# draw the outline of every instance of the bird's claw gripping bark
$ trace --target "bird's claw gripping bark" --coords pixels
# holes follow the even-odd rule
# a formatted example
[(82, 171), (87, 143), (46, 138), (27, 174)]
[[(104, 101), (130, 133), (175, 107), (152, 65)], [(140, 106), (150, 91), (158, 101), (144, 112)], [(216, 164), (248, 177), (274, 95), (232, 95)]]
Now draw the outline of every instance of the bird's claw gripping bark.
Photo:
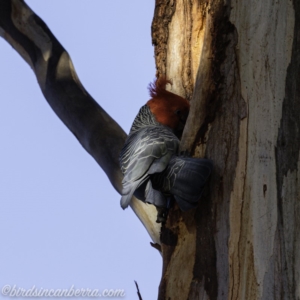
[(168, 209), (164, 207), (156, 207), (157, 211), (157, 218), (156, 223), (165, 223), (167, 219), (168, 213)]
[(156, 222), (159, 223), (165, 223), (167, 219), (169, 211), (169, 210), (173, 204), (174, 200), (174, 198), (172, 197), (168, 197), (167, 200), (167, 207), (156, 207), (157, 211), (157, 218)]

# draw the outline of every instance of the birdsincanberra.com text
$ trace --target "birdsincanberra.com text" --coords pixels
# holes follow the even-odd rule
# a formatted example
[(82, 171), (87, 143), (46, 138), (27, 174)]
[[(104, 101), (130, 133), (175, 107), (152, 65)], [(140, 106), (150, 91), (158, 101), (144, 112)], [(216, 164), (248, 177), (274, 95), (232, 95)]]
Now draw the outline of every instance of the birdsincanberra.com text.
[(32, 297), (39, 298), (44, 297), (53, 298), (70, 297), (68, 298), (75, 297), (79, 297), (102, 298), (110, 298), (114, 297), (114, 298), (118, 297), (120, 298), (125, 297), (125, 293), (124, 289), (104, 289), (102, 290), (98, 289), (80, 288), (75, 288), (73, 284), (69, 289), (47, 289), (42, 287), (40, 288), (33, 286), (29, 289), (22, 288), (15, 285), (4, 285), (1, 290), (2, 295), (8, 297)]

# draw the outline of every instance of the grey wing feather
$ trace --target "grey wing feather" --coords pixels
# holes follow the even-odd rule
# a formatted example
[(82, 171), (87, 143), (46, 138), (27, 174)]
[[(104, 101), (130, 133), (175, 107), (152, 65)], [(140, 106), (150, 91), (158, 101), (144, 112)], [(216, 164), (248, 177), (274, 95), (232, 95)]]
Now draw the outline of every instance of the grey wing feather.
[(136, 189), (140, 186), (147, 180), (147, 176), (145, 175), (144, 177), (137, 181), (132, 183), (127, 183), (127, 185), (123, 186), (121, 202), (121, 206), (123, 209), (127, 208), (130, 203), (132, 197)]
[(161, 126), (149, 126), (134, 133), (129, 136), (120, 154), (120, 162), (122, 171), (124, 175), (123, 183), (122, 200), (122, 206), (123, 208), (127, 207), (130, 201), (129, 195), (133, 195), (134, 191), (144, 182), (149, 178), (149, 174), (151, 174), (163, 171), (166, 167), (172, 155), (178, 152), (179, 140), (171, 131)]

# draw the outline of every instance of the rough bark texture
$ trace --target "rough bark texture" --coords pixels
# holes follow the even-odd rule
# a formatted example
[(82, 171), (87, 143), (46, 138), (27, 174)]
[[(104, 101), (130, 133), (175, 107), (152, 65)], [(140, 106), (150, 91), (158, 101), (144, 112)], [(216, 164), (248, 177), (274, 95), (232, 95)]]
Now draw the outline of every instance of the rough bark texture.
[(181, 213), (175, 206), (162, 233), (163, 273), (158, 299), (300, 299), (299, 232), (299, 165), (300, 130), (299, 117), (300, 101), (299, 62), (299, 4), (287, 0), (275, 1), (219, 1), (178, 0), (157, 2), (152, 29), (158, 75), (164, 74), (173, 79), (173, 91), (191, 100), (191, 110), (181, 144), (182, 150), (189, 150), (195, 156), (213, 158), (215, 166), (209, 185), (199, 204), (198, 208), (188, 213)]
[[(34, 71), (41, 89), (46, 99), (53, 110), (75, 136), (88, 153), (92, 156), (103, 169), (114, 187), (120, 194), (121, 188), (122, 175), (119, 165), (118, 156), (127, 136), (120, 127), (85, 90), (78, 78), (69, 55), (51, 32), (45, 23), (21, 0), (0, 0), (0, 35), (21, 55)], [(159, 243), (159, 235), (160, 227), (155, 223), (156, 217), (156, 211), (154, 207), (133, 199), (131, 207), (144, 225), (155, 243)]]

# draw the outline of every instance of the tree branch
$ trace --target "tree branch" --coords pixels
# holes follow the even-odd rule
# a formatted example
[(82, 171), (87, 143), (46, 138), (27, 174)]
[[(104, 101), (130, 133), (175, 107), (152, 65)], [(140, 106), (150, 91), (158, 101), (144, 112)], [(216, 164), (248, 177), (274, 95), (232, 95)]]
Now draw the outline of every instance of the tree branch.
[(139, 300), (143, 300), (141, 295), (139, 289), (138, 283), (135, 281), (134, 280), (137, 289), (137, 293)]
[[(122, 129), (87, 92), (79, 80), (69, 55), (42, 20), (32, 11), (23, 0), (0, 0), (0, 35), (18, 52), (34, 71), (41, 89), (50, 106), (62, 121), (75, 136), (84, 148), (97, 162), (107, 175), (114, 188), (120, 193), (121, 189), (122, 174), (119, 167), (118, 157), (127, 135)], [(155, 222), (156, 209), (133, 198), (131, 207), (146, 228), (154, 242), (159, 243), (159, 227)]]

